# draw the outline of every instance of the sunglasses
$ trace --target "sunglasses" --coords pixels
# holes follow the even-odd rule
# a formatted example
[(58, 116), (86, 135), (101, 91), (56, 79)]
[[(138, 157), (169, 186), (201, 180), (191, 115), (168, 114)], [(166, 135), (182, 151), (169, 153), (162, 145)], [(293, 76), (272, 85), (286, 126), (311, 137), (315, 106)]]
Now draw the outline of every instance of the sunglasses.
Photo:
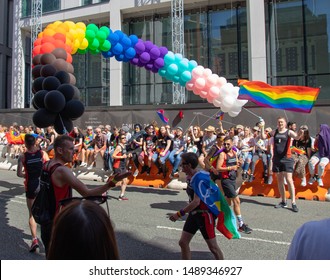
[(59, 205), (60, 207), (59, 211), (61, 211), (62, 207), (64, 207), (70, 204), (71, 202), (76, 201), (80, 201), (87, 200), (92, 201), (99, 205), (106, 203), (107, 213), (110, 218), (109, 209), (109, 208), (107, 200), (111, 198), (113, 198), (118, 199), (112, 196), (108, 195), (103, 196), (103, 195), (101, 196), (96, 196), (78, 197), (72, 197), (64, 199), (59, 201)]
[(124, 140), (125, 139), (126, 141), (126, 137), (122, 137), (119, 139)]
[(230, 146), (232, 144), (228, 143), (224, 143), (223, 145), (226, 146)]

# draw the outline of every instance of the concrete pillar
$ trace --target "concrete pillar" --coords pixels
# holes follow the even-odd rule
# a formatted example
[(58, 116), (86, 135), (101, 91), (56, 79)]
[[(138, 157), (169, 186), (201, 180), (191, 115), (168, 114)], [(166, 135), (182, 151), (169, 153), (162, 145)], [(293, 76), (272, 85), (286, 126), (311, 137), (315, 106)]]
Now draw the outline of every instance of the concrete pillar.
[(265, 13), (264, 0), (247, 0), (247, 14), (248, 36), (249, 64), (249, 80), (257, 80), (267, 82), (267, 75), (266, 44), (265, 33), (266, 35), (265, 24)]

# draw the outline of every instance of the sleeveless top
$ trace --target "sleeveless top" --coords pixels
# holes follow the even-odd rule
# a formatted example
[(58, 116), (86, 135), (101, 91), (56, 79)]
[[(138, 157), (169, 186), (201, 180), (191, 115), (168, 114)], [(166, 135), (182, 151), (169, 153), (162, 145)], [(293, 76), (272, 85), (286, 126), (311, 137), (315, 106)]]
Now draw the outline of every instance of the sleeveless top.
[[(236, 153), (237, 152), (233, 151), (233, 156), (229, 156), (226, 152), (225, 155), (225, 159), (223, 163), (222, 167), (228, 167), (237, 165), (237, 158)], [(222, 172), (222, 178), (224, 179), (228, 179), (228, 178), (232, 180), (236, 179), (236, 173), (238, 173), (234, 170), (230, 170), (232, 171), (228, 171)]]
[(274, 135), (274, 149), (273, 147), (274, 153), (274, 158), (277, 160), (279, 160), (284, 157), (291, 158), (291, 151), (290, 147), (291, 145), (291, 141), (292, 141), (288, 134), (289, 134), (289, 130), (285, 130), (287, 131), (283, 133), (279, 133), (277, 128)]
[(43, 164), (43, 153), (41, 150), (37, 150), (37, 151), (33, 153), (29, 152), (25, 152), (24, 155), (24, 161), (23, 163), (26, 176), (25, 179), (25, 186), (38, 186), (39, 182), (39, 179), (41, 172)]
[[(121, 158), (119, 159), (114, 159), (113, 167), (117, 169), (118, 168), (122, 169), (126, 169), (126, 162), (127, 158)], [(117, 144), (121, 147), (121, 152), (118, 153), (117, 156), (122, 156), (128, 153), (127, 152), (126, 147), (123, 147), (121, 144)]]

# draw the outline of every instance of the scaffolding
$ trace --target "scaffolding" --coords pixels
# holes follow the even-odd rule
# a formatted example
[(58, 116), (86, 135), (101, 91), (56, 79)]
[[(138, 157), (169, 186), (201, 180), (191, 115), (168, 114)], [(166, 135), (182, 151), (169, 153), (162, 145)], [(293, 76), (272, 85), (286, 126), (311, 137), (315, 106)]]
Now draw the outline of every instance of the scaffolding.
[[(184, 56), (184, 0), (171, 0), (172, 20), (172, 50), (174, 53), (178, 53)], [(173, 97), (173, 104), (185, 104), (186, 100), (185, 95), (185, 88), (181, 86), (181, 85), (177, 83), (172, 83)]]

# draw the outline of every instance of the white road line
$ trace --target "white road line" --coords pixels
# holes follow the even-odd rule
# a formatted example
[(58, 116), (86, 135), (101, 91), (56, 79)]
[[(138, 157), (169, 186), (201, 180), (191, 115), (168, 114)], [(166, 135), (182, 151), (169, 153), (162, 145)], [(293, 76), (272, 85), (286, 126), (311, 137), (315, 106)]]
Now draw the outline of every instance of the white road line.
[[(263, 239), (258, 238), (248, 237), (241, 236), (241, 239), (254, 241), (258, 241), (263, 242), (277, 244), (281, 245), (285, 245), (289, 246), (291, 244), (288, 242), (279, 241)], [(157, 228), (161, 229), (165, 229), (178, 231), (182, 231), (182, 228), (177, 228), (162, 226), (157, 226)], [(266, 230), (259, 229), (257, 230), (265, 232), (278, 233), (282, 234), (284, 233), (280, 231), (276, 231)], [(218, 233), (216, 233), (216, 235), (220, 236), (224, 236), (222, 234)], [(254, 228), (253, 230), (255, 230)]]

